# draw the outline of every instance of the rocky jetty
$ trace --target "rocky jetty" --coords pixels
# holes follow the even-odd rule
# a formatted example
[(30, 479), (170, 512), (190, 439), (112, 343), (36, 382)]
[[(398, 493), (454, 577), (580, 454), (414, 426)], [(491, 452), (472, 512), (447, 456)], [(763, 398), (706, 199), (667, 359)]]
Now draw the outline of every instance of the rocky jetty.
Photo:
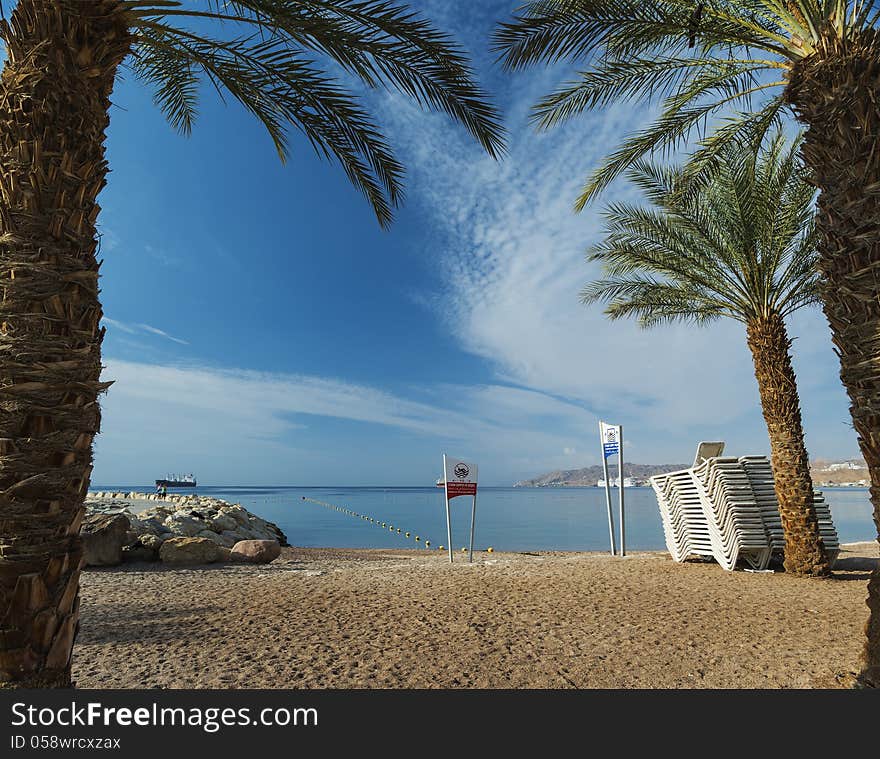
[(213, 497), (193, 495), (169, 495), (164, 499), (153, 493), (89, 492), (86, 501), (86, 515), (81, 530), (85, 548), (86, 566), (106, 566), (128, 561), (160, 561), (170, 564), (202, 564), (229, 561), (267, 563), (280, 555), (280, 547), (289, 545), (285, 536), (278, 526), (250, 512), (239, 504), (233, 504)]

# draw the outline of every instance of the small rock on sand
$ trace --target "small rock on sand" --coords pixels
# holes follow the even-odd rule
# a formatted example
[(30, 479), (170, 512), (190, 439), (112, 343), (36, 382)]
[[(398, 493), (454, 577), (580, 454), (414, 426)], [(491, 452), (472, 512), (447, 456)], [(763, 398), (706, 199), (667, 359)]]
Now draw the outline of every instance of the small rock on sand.
[(263, 564), (269, 563), (275, 559), (280, 555), (280, 546), (277, 540), (244, 540), (238, 542), (232, 547), (231, 554), (232, 560), (236, 561)]

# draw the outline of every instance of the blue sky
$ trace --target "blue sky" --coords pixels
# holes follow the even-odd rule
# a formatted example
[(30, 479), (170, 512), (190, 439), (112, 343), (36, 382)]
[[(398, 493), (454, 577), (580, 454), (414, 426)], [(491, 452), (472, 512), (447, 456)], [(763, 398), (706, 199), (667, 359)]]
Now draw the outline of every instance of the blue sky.
[[(316, 158), (307, 144), (294, 138), (292, 160), (281, 166), (267, 135), (243, 109), (206, 94), (193, 135), (183, 139), (167, 125), (144, 87), (129, 77), (117, 84), (107, 145), (112, 172), (101, 200), (106, 379), (116, 380), (103, 401), (104, 421), (96, 446), (95, 483), (145, 483), (169, 471), (194, 471), (204, 484), (426, 484), (439, 475), (441, 451), (475, 459), (485, 484), (505, 484), (552, 469), (598, 464), (597, 419), (623, 423), (629, 460), (647, 463), (688, 461), (700, 439), (726, 439), (731, 454), (764, 453), (768, 446), (743, 328), (733, 323), (643, 331), (628, 323), (607, 323), (599, 309), (580, 306), (576, 293), (597, 272), (584, 262), (584, 250), (600, 234), (599, 207), (574, 215), (571, 205), (588, 170), (627, 132), (646, 120), (644, 109), (625, 104), (585, 116), (548, 134), (537, 134), (527, 125), (528, 105), (567, 74), (564, 69), (509, 75), (494, 64), (486, 43), (493, 24), (518, 3), (505, 1), (421, 0), (417, 4), (472, 52), (480, 80), (492, 92), (510, 131), (510, 153), (501, 163), (490, 160), (444, 115), (426, 114), (395, 94), (370, 93), (367, 99), (407, 167), (407, 200), (390, 232), (381, 232), (369, 207), (338, 167)], [(796, 314), (791, 326), (811, 456), (844, 458), (858, 453), (825, 320), (815, 311)], [(635, 196), (622, 184), (610, 190), (605, 200)]]

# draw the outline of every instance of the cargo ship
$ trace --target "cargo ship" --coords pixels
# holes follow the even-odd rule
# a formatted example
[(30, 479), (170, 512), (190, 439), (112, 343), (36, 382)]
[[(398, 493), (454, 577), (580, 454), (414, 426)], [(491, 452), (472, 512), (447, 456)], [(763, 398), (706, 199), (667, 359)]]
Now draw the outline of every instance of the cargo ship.
[(189, 474), (185, 475), (169, 475), (163, 479), (155, 479), (156, 487), (176, 488), (191, 487), (193, 488), (197, 486), (197, 482), (193, 474)]

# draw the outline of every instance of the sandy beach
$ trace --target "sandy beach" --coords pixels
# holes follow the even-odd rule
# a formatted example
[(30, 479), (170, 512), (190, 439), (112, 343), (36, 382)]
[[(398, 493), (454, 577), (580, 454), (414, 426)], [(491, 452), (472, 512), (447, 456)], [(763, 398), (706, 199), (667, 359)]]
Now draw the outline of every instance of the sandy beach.
[(472, 566), (459, 556), (452, 566), (440, 551), (311, 549), (287, 548), (273, 564), (170, 568), (150, 563), (84, 571), (82, 578), (81, 626), (72, 666), (77, 687), (98, 688), (779, 688), (844, 687), (857, 666), (867, 612), (865, 603), (867, 575), (877, 563), (877, 543), (846, 545), (832, 580), (806, 580), (779, 574), (727, 573), (713, 563), (676, 564), (663, 552), (637, 553), (622, 559), (590, 553), (478, 554)]

